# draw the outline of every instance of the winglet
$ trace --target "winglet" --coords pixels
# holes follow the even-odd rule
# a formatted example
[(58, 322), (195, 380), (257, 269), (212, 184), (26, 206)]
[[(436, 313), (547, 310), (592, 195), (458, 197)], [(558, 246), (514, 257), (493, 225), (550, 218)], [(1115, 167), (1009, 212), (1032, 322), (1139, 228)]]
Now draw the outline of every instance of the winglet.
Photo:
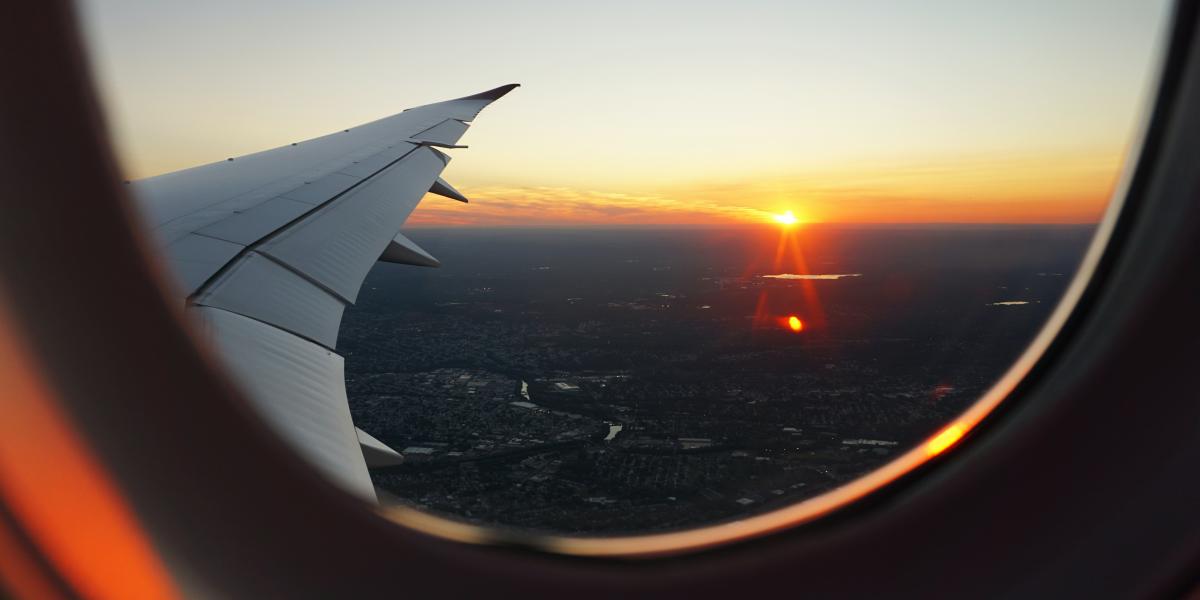
[(521, 86), (519, 84), (514, 83), (505, 85), (486, 91), (461, 98), (459, 100), (476, 99), (493, 101), (505, 95), (514, 89)]

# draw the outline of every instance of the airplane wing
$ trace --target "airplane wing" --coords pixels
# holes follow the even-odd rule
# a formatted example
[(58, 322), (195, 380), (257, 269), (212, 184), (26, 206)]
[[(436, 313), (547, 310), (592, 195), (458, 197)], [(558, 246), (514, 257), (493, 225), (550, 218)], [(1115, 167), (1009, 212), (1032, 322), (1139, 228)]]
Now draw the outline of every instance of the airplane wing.
[(169, 271), (174, 274), (188, 313), (200, 324), (201, 331), (265, 417), (307, 459), (346, 489), (373, 501), (376, 496), (366, 467), (397, 463), (400, 455), (352, 424), (346, 396), (342, 357), (334, 351), (344, 308), (355, 301), (364, 278), (377, 260), (432, 267), (439, 262), (398, 231), (427, 191), (464, 202), (468, 200), (439, 176), (450, 158), (438, 148), (454, 148), (470, 123), (484, 107), (518, 86), (511, 84), (467, 97), (416, 107), (386, 118), (318, 138), (130, 183), (141, 212), (154, 234)]

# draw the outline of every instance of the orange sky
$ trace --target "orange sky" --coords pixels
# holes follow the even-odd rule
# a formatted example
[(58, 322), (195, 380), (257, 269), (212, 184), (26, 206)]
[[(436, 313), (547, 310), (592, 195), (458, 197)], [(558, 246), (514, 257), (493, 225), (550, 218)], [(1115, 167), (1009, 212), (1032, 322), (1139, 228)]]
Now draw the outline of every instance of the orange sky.
[(791, 210), (803, 222), (880, 223), (1092, 223), (1098, 221), (1106, 207), (1121, 168), (1121, 156), (1117, 153), (965, 159), (896, 164), (870, 164), (802, 173), (765, 175), (751, 179), (715, 179), (636, 193), (611, 190), (548, 186), (484, 185), (461, 188), (473, 201), (468, 206), (429, 195), (408, 221), (410, 226), (452, 226), (663, 225), (674, 224), (706, 225), (771, 222), (772, 216)]
[[(421, 105), (517, 81), (523, 86), (481, 113), (443, 176), (474, 200), (468, 207), (430, 197), (414, 213), (410, 225), (550, 226), (766, 222), (787, 209), (808, 222), (1094, 222), (1100, 217), (1143, 114), (1144, 99), (1152, 86), (1169, 5), (1166, 0), (1010, 0), (1005, 2), (922, 0), (789, 1), (746, 0), (735, 7), (715, 0), (615, 0), (589, 4), (536, 0), (513, 4), (474, 0), (451, 3), (348, 2), (84, 0), (81, 6), (100, 88), (127, 178), (136, 179), (311, 138)], [(441, 27), (411, 27), (396, 35), (396, 23), (455, 23), (452, 44)], [(329, 35), (333, 23), (355, 23), (354, 35)]]

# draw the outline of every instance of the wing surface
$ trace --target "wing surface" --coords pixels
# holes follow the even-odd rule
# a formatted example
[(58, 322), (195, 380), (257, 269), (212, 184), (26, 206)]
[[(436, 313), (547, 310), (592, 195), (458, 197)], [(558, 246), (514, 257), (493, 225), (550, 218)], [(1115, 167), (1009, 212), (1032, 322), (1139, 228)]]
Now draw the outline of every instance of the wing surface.
[(347, 402), (342, 358), (334, 351), (345, 305), (353, 303), (370, 268), (377, 260), (435, 267), (438, 261), (398, 231), (427, 191), (461, 201), (467, 200), (439, 176), (450, 158), (438, 148), (454, 148), (480, 110), (518, 86), (512, 84), (463, 98), (421, 106), (347, 130), (261, 152), (130, 183), (143, 216), (161, 248), (163, 260), (176, 279), (188, 312), (263, 415), (302, 455), (338, 483), (364, 498), (375, 499), (364, 453), (376, 464), (394, 464), (401, 457), (380, 441), (353, 426)]

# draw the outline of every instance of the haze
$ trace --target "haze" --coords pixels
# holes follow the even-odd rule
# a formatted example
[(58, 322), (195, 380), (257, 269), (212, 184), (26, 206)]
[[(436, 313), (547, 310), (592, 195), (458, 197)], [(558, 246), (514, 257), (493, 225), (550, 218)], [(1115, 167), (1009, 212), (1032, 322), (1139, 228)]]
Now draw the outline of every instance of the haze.
[(409, 220), (412, 225), (548, 225), (710, 224), (765, 222), (789, 209), (805, 222), (1095, 222), (1101, 215), (1143, 112), (1169, 10), (1164, 1), (984, 2), (741, 2), (736, 8), (714, 1), (569, 3), (559, 2), (281, 2), (88, 0), (80, 7), (116, 144), (128, 177), (139, 178), (313, 137), (397, 112), (409, 106), (458, 97), (511, 81), (524, 87), (490, 107), (469, 131), (444, 176), (474, 200), (468, 206), (430, 197)]

